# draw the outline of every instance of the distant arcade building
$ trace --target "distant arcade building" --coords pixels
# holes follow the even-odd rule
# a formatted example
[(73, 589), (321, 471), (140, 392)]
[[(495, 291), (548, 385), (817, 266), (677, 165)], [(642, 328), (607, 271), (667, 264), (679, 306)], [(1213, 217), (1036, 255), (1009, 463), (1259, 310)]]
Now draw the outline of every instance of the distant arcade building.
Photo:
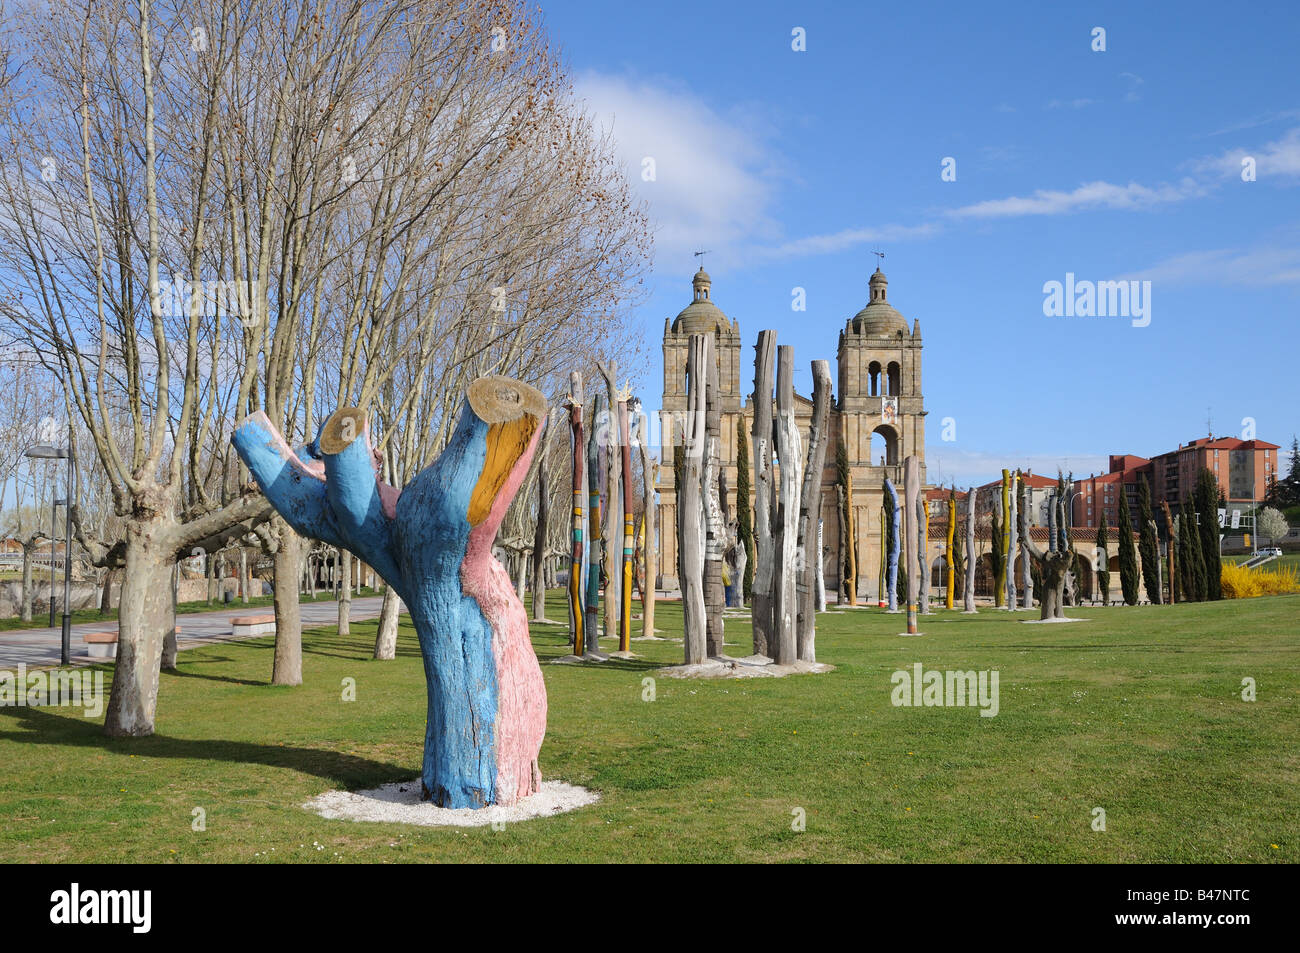
[[(891, 478), (901, 490), (903, 458), (914, 453), (921, 461), (921, 481), (925, 483), (925, 414), (922, 384), (922, 338), (918, 321), (909, 330), (905, 318), (888, 302), (886, 277), (879, 268), (870, 276), (867, 305), (847, 321), (838, 338), (836, 386), (831, 405), (826, 460), (820, 487), (824, 550), (821, 562), (828, 592), (837, 591), (845, 542), (839, 538), (836, 486), (836, 448), (843, 440), (853, 479), (857, 564), (857, 591), (860, 601), (877, 599), (884, 478)], [(718, 367), (722, 417), (720, 457), (725, 470), (731, 512), (736, 512), (737, 458), (737, 425), (743, 426), (750, 445), (749, 459), (752, 479), (752, 406), (754, 342), (742, 352), (740, 326), (714, 303), (711, 277), (701, 268), (692, 279), (692, 300), (673, 320), (665, 319), (663, 343), (663, 412), (664, 456), (657, 483), (660, 587), (677, 588), (676, 501), (672, 447), (680, 443), (681, 420), (686, 408), (686, 361), (691, 334), (712, 334)], [(795, 393), (795, 409), (805, 454), (812, 412), (811, 398)], [(817, 354), (796, 354), (796, 367), (807, 368)]]

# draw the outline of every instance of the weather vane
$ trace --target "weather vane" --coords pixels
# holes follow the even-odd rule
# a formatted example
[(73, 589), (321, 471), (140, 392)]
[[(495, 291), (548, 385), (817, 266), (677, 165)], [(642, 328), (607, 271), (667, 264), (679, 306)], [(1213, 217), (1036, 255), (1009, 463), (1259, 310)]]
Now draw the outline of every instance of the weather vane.
[(882, 268), (883, 264), (883, 260), (885, 256), (884, 251), (876, 250), (872, 252), (878, 259), (878, 270)]
[(700, 258), (700, 265), (701, 271), (703, 268), (703, 256), (709, 253), (706, 249), (705, 251), (697, 251), (693, 253), (695, 257)]

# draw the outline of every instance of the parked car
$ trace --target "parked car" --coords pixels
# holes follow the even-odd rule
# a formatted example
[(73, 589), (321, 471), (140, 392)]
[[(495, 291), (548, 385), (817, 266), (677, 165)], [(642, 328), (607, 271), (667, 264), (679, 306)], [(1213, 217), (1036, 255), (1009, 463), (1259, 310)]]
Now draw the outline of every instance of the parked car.
[(1273, 547), (1267, 547), (1261, 550), (1260, 551), (1261, 555), (1280, 557), (1284, 554), (1281, 548), (1275, 546)]

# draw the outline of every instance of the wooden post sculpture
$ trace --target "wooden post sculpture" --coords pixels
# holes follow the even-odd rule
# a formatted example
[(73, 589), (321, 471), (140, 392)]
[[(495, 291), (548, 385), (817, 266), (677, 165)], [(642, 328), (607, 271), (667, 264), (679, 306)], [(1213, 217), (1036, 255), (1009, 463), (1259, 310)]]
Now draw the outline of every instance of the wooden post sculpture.
[[(907, 635), (918, 635), (917, 620), (917, 604), (919, 585), (917, 568), (918, 562), (915, 551), (917, 536), (915, 532), (905, 532), (908, 542), (908, 549), (912, 551), (912, 557), (907, 562), (909, 569), (907, 584)], [(905, 494), (904, 525), (910, 531), (910, 521), (916, 519), (919, 496), (919, 459), (914, 455), (910, 455), (904, 459), (904, 490)]]
[(886, 583), (887, 612), (897, 612), (897, 576), (901, 534), (900, 521), (900, 508), (897, 491), (892, 481), (886, 478), (885, 483), (887, 515), (890, 528), (888, 563)]
[(704, 367), (705, 415), (704, 467), (702, 473), (701, 497), (704, 507), (705, 531), (705, 566), (704, 585), (706, 608), (706, 652), (711, 658), (724, 656), (724, 619), (725, 597), (723, 582), (723, 562), (726, 545), (726, 528), (719, 496), (719, 476), (721, 469), (721, 403), (718, 365), (715, 359)]
[(655, 633), (654, 618), (658, 569), (656, 541), (656, 511), (654, 485), (656, 481), (658, 466), (652, 457), (649, 441), (648, 416), (644, 413), (640, 400), (635, 398), (630, 405), (636, 425), (636, 437), (642, 472), (643, 513), (641, 524), (642, 567), (644, 578), (641, 588), (643, 623), (643, 636), (652, 637)]
[(593, 399), (591, 428), (587, 436), (587, 460), (588, 504), (587, 521), (590, 539), (587, 553), (586, 604), (584, 629), (586, 653), (599, 652), (599, 609), (604, 541), (602, 534), (602, 510), (601, 489), (603, 485), (599, 439), (599, 422), (603, 407), (604, 395), (597, 391)]
[(1008, 470), (1002, 469), (1000, 507), (993, 520), (991, 532), (1000, 535), (1001, 558), (996, 568), (994, 584), (995, 607), (1004, 607), (1007, 572), (1007, 548), (1009, 540), (1009, 503)]
[(1019, 495), (1017, 485), (1018, 471), (1014, 475), (1005, 470), (1010, 490), (1009, 497), (1009, 514), (1006, 522), (1007, 528), (1006, 534), (1007, 546), (1005, 552), (1006, 576), (1006, 606), (1009, 611), (1016, 611), (1018, 599), (1014, 568), (1018, 535), (1018, 499)]
[(620, 417), (618, 413), (619, 396), (616, 385), (616, 362), (597, 362), (597, 367), (605, 382), (605, 402), (608, 412), (604, 420), (595, 420), (594, 425), (603, 438), (600, 443), (603, 449), (600, 460), (600, 470), (603, 487), (602, 529), (603, 547), (603, 570), (601, 574), (604, 608), (602, 637), (613, 639), (619, 637), (619, 620), (621, 607), (622, 571), (619, 543), (622, 512), (619, 507), (620, 476), (622, 460), (621, 449), (625, 434), (620, 428)]
[(823, 520), (819, 518), (817, 522), (816, 543), (817, 558), (814, 577), (815, 611), (821, 613), (827, 611), (827, 606), (825, 586), (824, 559), (825, 554), (823, 530)]
[(680, 585), (683, 605), (685, 664), (701, 664), (706, 658), (706, 611), (704, 589), (704, 524), (701, 494), (701, 479), (705, 449), (705, 369), (713, 363), (711, 334), (690, 335), (687, 356), (687, 407), (684, 420), (682, 481), (678, 489), (677, 511)]
[(1068, 545), (1068, 529), (1065, 506), (1066, 494), (1065, 482), (1062, 477), (1058, 482), (1058, 488), (1049, 499), (1048, 527), (1049, 533), (1049, 548), (1047, 552), (1042, 552), (1027, 534), (1021, 543), (1026, 553), (1038, 563), (1044, 590), (1040, 597), (1040, 619), (1064, 618), (1063, 598), (1067, 572), (1075, 554)]
[(569, 569), (568, 592), (570, 636), (574, 649), (574, 654), (581, 657), (585, 652), (583, 593), (582, 587), (584, 554), (583, 523), (585, 501), (583, 490), (586, 443), (584, 437), (582, 410), (583, 388), (581, 375), (574, 371), (570, 376), (570, 390), (568, 403), (571, 438), (572, 509), (571, 554)]
[(918, 611), (922, 614), (930, 614), (929, 597), (930, 575), (928, 553), (928, 529), (929, 514), (923, 495), (918, 494), (916, 505), (917, 534), (916, 547), (917, 558), (916, 569), (918, 576)]
[(1024, 540), (1028, 538), (1030, 520), (1028, 487), (1022, 475), (1017, 470), (1018, 484), (1018, 506), (1019, 534), (1021, 554), (1021, 584), (1023, 591), (1022, 607), (1033, 608), (1034, 600), (1031, 560), (1024, 546)]
[(778, 350), (775, 435), (780, 472), (775, 549), (777, 560), (772, 583), (775, 645), (769, 642), (770, 655), (777, 665), (792, 665), (798, 659), (796, 631), (798, 614), (796, 583), (798, 572), (798, 518), (800, 503), (802, 459), (800, 434), (795, 420), (793, 389), (793, 346), (783, 345)]
[(1169, 557), (1169, 605), (1173, 606), (1177, 601), (1174, 597), (1174, 590), (1177, 586), (1174, 581), (1178, 579), (1174, 574), (1174, 553), (1176, 537), (1174, 531), (1174, 516), (1169, 510), (1169, 502), (1162, 500), (1159, 507), (1165, 511), (1165, 527), (1169, 533), (1169, 540), (1165, 544), (1165, 550)]
[(441, 456), (399, 491), (381, 482), (364, 412), (349, 407), (333, 413), (303, 457), (294, 453), (263, 413), (252, 414), (235, 430), (231, 441), (272, 505), (298, 533), (358, 553), (396, 590), (407, 606), (419, 638), (428, 688), (428, 716), (421, 778), (425, 796), (444, 808), (478, 808), (494, 804), (509, 805), (539, 789), (538, 757), (546, 726), (546, 690), (529, 638), (527, 616), (504, 569), (491, 555), (492, 543), (506, 511), (528, 471), (546, 415), (545, 400), (536, 389), (495, 375), (471, 383), (457, 426)]
[(772, 586), (775, 561), (771, 520), (773, 480), (772, 455), (773, 420), (773, 379), (776, 342), (776, 332), (771, 330), (760, 331), (756, 348), (754, 390), (752, 398), (753, 418), (751, 433), (751, 445), (755, 491), (754, 518), (755, 572), (751, 591), (753, 643), (754, 654), (769, 656), (772, 637)]
[(891, 518), (889, 509), (890, 503), (887, 494), (882, 497), (882, 503), (880, 515), (880, 549), (878, 591), (878, 608), (884, 608), (888, 606), (887, 595), (888, 584), (889, 540), (889, 527)]
[(844, 506), (846, 511), (848, 550), (847, 566), (848, 570), (847, 587), (848, 605), (857, 606), (857, 579), (858, 575), (856, 543), (857, 539), (856, 514), (853, 498), (853, 483), (852, 474), (848, 473), (846, 477)]
[(976, 513), (976, 504), (977, 492), (975, 487), (971, 486), (968, 491), (966, 528), (966, 566), (964, 590), (964, 613), (975, 613), (975, 580), (977, 557), (975, 547)]
[(815, 661), (815, 647), (816, 577), (823, 575), (820, 540), (820, 488), (824, 472), (827, 443), (827, 430), (831, 393), (831, 379), (828, 360), (814, 360), (811, 365), (814, 382), (813, 397), (813, 410), (809, 432), (809, 443), (800, 496), (797, 538), (797, 550), (802, 558), (796, 586), (798, 603), (797, 636), (797, 655), (800, 660)]
[(619, 652), (626, 653), (631, 651), (631, 611), (633, 580), (633, 552), (632, 477), (628, 401), (627, 395), (623, 395), (618, 404), (619, 427), (622, 438), (622, 461), (621, 474), (624, 528), (622, 571), (622, 601), (619, 632)]
[(956, 512), (955, 488), (950, 491), (947, 503), (947, 519), (945, 563), (947, 568), (946, 577), (945, 608), (951, 611), (954, 607), (954, 593), (955, 579), (954, 552)]
[(723, 581), (726, 607), (734, 608), (743, 604), (743, 575), (747, 556), (742, 541), (740, 540), (738, 523), (731, 515), (725, 467), (720, 467), (717, 479), (718, 487), (718, 497), (723, 524), (725, 528), (723, 558), (725, 573)]

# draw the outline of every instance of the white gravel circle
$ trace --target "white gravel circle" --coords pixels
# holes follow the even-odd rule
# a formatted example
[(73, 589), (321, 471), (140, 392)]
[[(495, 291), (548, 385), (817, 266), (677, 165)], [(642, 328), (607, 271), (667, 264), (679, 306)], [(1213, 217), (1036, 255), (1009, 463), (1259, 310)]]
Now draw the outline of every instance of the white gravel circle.
[(581, 787), (558, 781), (545, 781), (537, 793), (509, 807), (493, 806), (477, 809), (468, 808), (454, 809), (439, 807), (421, 798), (421, 781), (416, 780), (386, 784), (377, 788), (355, 792), (328, 791), (303, 804), (304, 808), (329, 819), (407, 824), (428, 827), (474, 827), (500, 823), (513, 823), (572, 811), (598, 802), (599, 794)]

